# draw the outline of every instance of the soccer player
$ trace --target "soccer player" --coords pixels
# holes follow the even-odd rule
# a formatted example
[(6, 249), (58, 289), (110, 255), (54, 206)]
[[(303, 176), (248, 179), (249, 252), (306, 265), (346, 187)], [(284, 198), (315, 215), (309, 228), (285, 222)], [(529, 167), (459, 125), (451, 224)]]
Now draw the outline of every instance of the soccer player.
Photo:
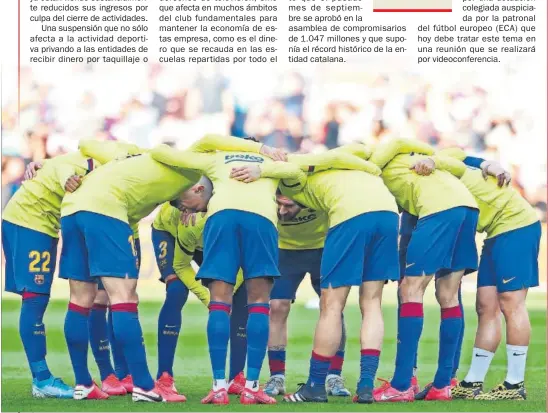
[[(208, 211), (209, 217), (204, 230), (204, 261), (196, 278), (209, 280), (209, 287), (211, 295), (210, 312), (207, 330), (213, 374), (213, 390), (201, 401), (205, 403), (224, 404), (229, 403), (225, 373), (225, 368), (229, 327), (229, 316), (233, 287), (238, 269), (242, 267), (247, 290), (249, 315), (247, 326), (247, 382), (240, 398), (241, 404), (272, 404), (277, 401), (259, 389), (259, 375), (266, 351), (269, 331), (269, 303), (272, 278), (279, 276), (278, 267), (277, 216), (275, 198), (276, 189), (280, 178), (292, 178), (300, 182), (307, 177), (302, 170), (313, 170), (316, 165), (307, 163), (310, 158), (301, 158), (300, 166), (284, 162), (273, 162), (258, 153), (261, 147), (259, 143), (249, 141), (249, 145), (255, 145), (254, 154), (236, 152), (202, 153), (198, 150), (181, 152), (164, 145), (151, 151), (154, 159), (174, 167), (188, 168), (202, 172), (211, 180), (215, 189), (204, 179), (204, 189), (201, 193), (185, 192), (182, 203), (183, 207), (193, 212)], [(245, 166), (249, 164), (261, 164), (261, 173), (266, 173), (270, 177), (245, 185), (230, 178), (233, 168)], [(319, 158), (323, 166), (337, 164), (337, 157)], [(362, 164), (361, 159), (348, 155), (355, 163)], [(252, 182), (252, 177), (244, 177), (243, 182)]]
[[(426, 395), (424, 400), (451, 400), (451, 382), (455, 355), (463, 322), (462, 312), (459, 305), (458, 292), (462, 276), (477, 269), (477, 253), (475, 243), (475, 232), (478, 216), (477, 204), (465, 185), (447, 171), (437, 171), (428, 177), (420, 176), (410, 169), (419, 160), (425, 157), (420, 154), (431, 155), (433, 151), (429, 146), (416, 141), (398, 139), (376, 148), (370, 160), (383, 169), (382, 176), (385, 183), (395, 197), (398, 204), (402, 209), (419, 218), (408, 247), (406, 256), (405, 275), (399, 289), (401, 303), (398, 321), (398, 341), (395, 372), (391, 382), (386, 382), (373, 393), (376, 402), (413, 402), (415, 395), (411, 383), (417, 350), (423, 326), (423, 296), (428, 283), (436, 276), (436, 297), (441, 309), (441, 318), (438, 367), (432, 386)], [(408, 152), (401, 154), (402, 149)]]
[[(157, 262), (161, 275), (161, 281), (166, 284), (166, 297), (159, 316), (158, 325), (158, 368), (157, 381), (158, 385), (164, 387), (168, 401), (183, 401), (183, 396), (178, 394), (174, 385), (173, 374), (173, 366), (177, 341), (182, 323), (181, 312), (186, 302), (190, 289), (207, 307), (209, 303), (209, 290), (195, 279), (195, 273), (190, 264), (193, 259), (200, 266), (202, 262), (202, 233), (205, 221), (204, 217), (198, 217), (195, 226), (185, 226), (180, 222), (181, 212), (169, 203), (165, 203), (161, 208), (153, 223), (152, 230), (152, 240)], [(231, 353), (230, 357), (231, 365), (229, 394), (239, 394), (243, 388), (245, 381), (242, 371), (245, 363), (245, 326), (247, 319), (245, 290), (237, 289), (234, 298), (234, 307), (231, 317)], [(199, 185), (193, 190), (200, 190)]]
[[(374, 164), (364, 161), (362, 170), (333, 170), (315, 173), (299, 183), (284, 179), (279, 186), (283, 194), (309, 208), (322, 211), (329, 216), (329, 229), (325, 242), (321, 265), (320, 317), (316, 328), (308, 381), (294, 393), (283, 399), (288, 402), (327, 402), (325, 383), (331, 360), (339, 347), (342, 334), (342, 314), (351, 286), (360, 286), (360, 307), (362, 312), (361, 345), (361, 373), (354, 402), (373, 403), (373, 384), (378, 365), (384, 330), (381, 306), (382, 291), (386, 280), (398, 280), (398, 218), (396, 202), (379, 176), (381, 172)], [(258, 174), (253, 170), (259, 168), (261, 176), (269, 176), (268, 171), (262, 170), (262, 165), (234, 171), (235, 178), (246, 180)]]
[[(323, 248), (328, 228), (328, 222), (327, 215), (322, 211), (308, 208), (282, 195), (278, 192), (276, 198), (278, 206), (279, 258), (279, 268), (281, 275), (275, 282), (271, 293), (270, 332), (268, 347), (268, 356), (271, 376), (265, 386), (265, 392), (272, 396), (285, 394), (285, 368), (287, 337), (287, 321), (292, 303), (295, 299), (297, 291), (306, 274), (310, 274), (311, 283), (316, 293), (320, 296), (320, 267)], [(340, 346), (336, 354), (332, 359), (326, 382), (328, 395), (339, 396), (351, 396), (350, 391), (344, 387), (344, 382), (341, 375), (344, 356), (346, 337), (343, 321), (343, 332)]]
[[(248, 318), (247, 305), (247, 294), (243, 280), (243, 274), (240, 269), (237, 275), (230, 317), (230, 365), (228, 389), (228, 394), (240, 395), (244, 389), (246, 381), (243, 371), (245, 365), (247, 342), (246, 326)], [(195, 221), (191, 226), (186, 222), (178, 225), (173, 267), (179, 279), (190, 280), (196, 283), (196, 274), (190, 263), (194, 261), (200, 268), (203, 262), (203, 231), (208, 217), (197, 216)], [(200, 193), (203, 189), (200, 182), (188, 191)], [(209, 289), (205, 290), (209, 300)]]
[[(75, 191), (79, 186), (83, 177), (103, 163), (108, 161), (93, 144), (87, 156), (79, 152), (63, 155), (44, 161), (39, 168), (27, 172), (26, 177), (31, 178), (23, 182), (22, 186), (9, 201), (4, 211), (2, 223), (2, 240), (6, 261), (5, 290), (22, 295), (22, 303), (19, 330), (32, 375), (32, 393), (34, 397), (72, 398), (74, 390), (59, 378), (52, 375), (46, 362), (46, 342), (43, 316), (48, 304), (56, 263), (58, 237), (61, 202), (66, 192)], [(106, 145), (112, 157), (136, 151), (138, 148), (132, 145), (110, 143)], [(87, 147), (90, 141), (81, 141), (80, 148)]]
[[(74, 399), (104, 399), (109, 396), (100, 390), (92, 380), (87, 366), (88, 316), (96, 294), (96, 279), (100, 278), (107, 292), (113, 315), (114, 334), (122, 347), (134, 385), (132, 396), (133, 401), (162, 402), (162, 388), (155, 385), (148, 369), (141, 328), (137, 312), (138, 299), (136, 289), (138, 273), (135, 259), (136, 253), (131, 226), (150, 213), (157, 205), (177, 198), (181, 192), (191, 187), (201, 176), (196, 172), (169, 167), (155, 161), (148, 153), (128, 159), (112, 162), (87, 176), (78, 191), (64, 198), (62, 206), (61, 228), (64, 241), (61, 257), (60, 276), (70, 280), (71, 297), (65, 323), (65, 334), (76, 378)], [(196, 144), (208, 148), (232, 149), (248, 147), (243, 140), (208, 135)]]
[[(487, 233), (482, 252), (477, 279), (477, 300), (478, 324), (471, 365), (467, 375), (453, 390), (453, 397), (481, 400), (523, 400), (527, 397), (524, 382), (527, 353), (531, 331), (531, 327), (526, 306), (526, 297), (529, 288), (538, 286), (538, 257), (541, 234), (541, 226), (535, 211), (514, 189), (501, 184), (509, 182), (508, 174), (495, 164), (480, 159), (467, 157), (463, 151), (453, 148), (433, 157), (418, 167), (420, 173), (428, 173), (435, 168), (448, 170), (461, 180), (474, 196), (479, 206), (480, 213), (477, 231)], [(487, 393), (483, 393), (483, 382), (501, 339), (500, 311), (506, 320), (507, 374), (504, 382)], [(481, 169), (496, 177), (485, 179)]]

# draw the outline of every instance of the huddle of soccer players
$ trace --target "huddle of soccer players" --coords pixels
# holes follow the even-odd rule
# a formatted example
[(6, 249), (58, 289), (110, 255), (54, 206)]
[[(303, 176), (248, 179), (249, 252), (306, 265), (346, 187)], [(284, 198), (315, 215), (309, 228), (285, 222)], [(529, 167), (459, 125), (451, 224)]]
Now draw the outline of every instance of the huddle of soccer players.
[[(273, 396), (285, 394), (285, 350), (287, 343), (287, 318), (298, 287), (307, 272), (320, 299), (320, 315), (315, 334), (308, 381), (283, 399), (288, 402), (327, 402), (327, 395), (350, 396), (341, 377), (345, 343), (343, 312), (351, 286), (358, 286), (362, 313), (360, 377), (353, 400), (359, 403), (462, 399), (525, 399), (524, 374), (530, 327), (525, 301), (528, 289), (538, 285), (538, 254), (541, 229), (533, 209), (508, 185), (510, 177), (498, 164), (467, 156), (459, 149), (436, 152), (427, 144), (401, 139), (373, 148), (357, 143), (316, 155), (291, 155), (250, 140), (208, 135), (183, 152), (162, 145), (149, 151), (123, 143), (82, 141), (79, 151), (48, 160), (35, 169), (5, 208), (2, 224), (2, 241), (6, 259), (6, 290), (22, 295), (20, 333), (33, 378), (33, 396), (100, 400), (130, 392), (134, 401), (184, 402), (173, 381), (173, 363), (181, 322), (181, 311), (191, 290), (209, 309), (207, 333), (214, 386), (201, 403), (229, 404), (229, 394), (239, 394), (242, 404), (275, 404)], [(140, 250), (136, 224), (163, 203), (152, 227), (153, 246), (167, 295), (158, 320), (158, 371), (155, 381), (149, 372), (138, 314), (137, 284)], [(44, 318), (53, 279), (59, 229), (63, 239), (59, 276), (69, 280), (70, 300), (65, 321), (65, 334), (76, 382), (74, 389), (52, 374), (47, 366)], [(420, 393), (416, 379), (417, 351), (423, 325), (423, 295), (433, 277), (441, 313), (438, 366), (434, 379)], [(477, 303), (479, 321), (471, 367), (464, 381), (455, 380), (464, 330), (460, 286), (463, 275), (478, 270), (475, 231), (488, 233), (479, 265)], [(392, 380), (374, 389), (384, 333), (381, 303), (385, 282), (399, 280), (398, 341), (395, 371)], [(506, 319), (508, 370), (504, 383), (484, 394), (482, 384), (501, 337), (500, 311)], [(89, 343), (101, 373), (101, 388), (92, 379), (86, 363)], [(259, 374), (268, 349), (271, 376), (263, 390), (259, 385)], [(225, 372), (229, 341), (231, 349), (229, 381)], [(200, 267), (195, 275), (191, 260)]]

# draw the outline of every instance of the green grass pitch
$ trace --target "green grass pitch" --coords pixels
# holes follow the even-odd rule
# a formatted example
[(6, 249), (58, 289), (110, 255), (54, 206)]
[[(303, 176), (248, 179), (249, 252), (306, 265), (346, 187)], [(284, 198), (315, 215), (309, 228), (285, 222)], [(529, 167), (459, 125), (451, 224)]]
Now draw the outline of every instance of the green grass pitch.
[[(2, 308), (2, 411), (58, 411), (322, 411), (546, 411), (546, 293), (530, 294), (529, 302), (533, 332), (528, 359), (526, 382), (529, 400), (522, 402), (491, 402), (455, 401), (447, 403), (435, 402), (418, 402), (411, 404), (377, 404), (369, 406), (352, 404), (348, 398), (331, 398), (328, 405), (278, 403), (274, 406), (242, 407), (236, 398), (231, 397), (231, 404), (225, 407), (203, 406), (199, 402), (211, 386), (209, 359), (205, 331), (207, 311), (200, 303), (189, 302), (183, 311), (183, 326), (177, 350), (175, 369), (177, 387), (187, 395), (187, 404), (132, 404), (130, 397), (114, 397), (102, 402), (47, 400), (32, 399), (30, 391), (30, 376), (18, 333), (18, 319), (19, 301), (4, 298)], [(297, 304), (290, 315), (288, 355), (287, 363), (288, 391), (293, 391), (298, 383), (306, 380), (313, 333), (318, 312)], [(70, 383), (74, 380), (63, 334), (63, 329), (66, 301), (56, 300), (51, 302), (45, 319), (49, 352), (47, 360), (52, 372)], [(422, 386), (432, 379), (436, 368), (438, 345), (439, 309), (434, 303), (428, 303), (425, 309), (425, 325), (419, 351), (419, 381)], [(343, 372), (350, 390), (354, 390), (359, 372), (359, 342), (358, 335), (360, 320), (359, 310), (354, 301), (348, 305), (345, 313), (349, 338)], [(378, 377), (389, 378), (393, 372), (396, 347), (396, 309), (394, 301), (389, 299), (384, 306), (386, 332)], [(141, 302), (139, 313), (144, 332), (150, 369), (155, 375), (157, 358), (156, 341), (156, 323), (161, 303), (157, 301)], [(476, 325), (473, 294), (466, 294), (466, 335), (463, 348), (460, 376), (464, 376), (470, 361)], [(493, 362), (485, 386), (489, 388), (504, 380), (506, 359), (503, 341)], [(100, 378), (90, 352), (90, 365), (95, 379)], [(265, 360), (262, 377), (263, 383), (268, 377), (268, 365)]]

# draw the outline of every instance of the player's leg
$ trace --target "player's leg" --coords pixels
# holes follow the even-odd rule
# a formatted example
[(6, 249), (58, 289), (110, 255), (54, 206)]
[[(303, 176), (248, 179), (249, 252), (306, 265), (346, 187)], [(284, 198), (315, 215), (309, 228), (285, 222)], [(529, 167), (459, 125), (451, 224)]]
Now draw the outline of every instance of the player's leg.
[(50, 371), (46, 361), (46, 333), (43, 317), (49, 302), (50, 293), (56, 261), (57, 240), (45, 234), (22, 227), (3, 220), (2, 225), (2, 244), (6, 261), (5, 272), (5, 291), (20, 294), (22, 299), (19, 323), (19, 332), (32, 375), (32, 392), (35, 397), (45, 397), (72, 398), (73, 390), (60, 379), (53, 376)]
[[(124, 354), (123, 348), (119, 341), (115, 339), (112, 312), (109, 304), (109, 309), (107, 318), (108, 330), (108, 336), (110, 342), (115, 372), (117, 377), (128, 393), (133, 393), (133, 380), (128, 367)], [(140, 269), (141, 259), (141, 252), (140, 239), (136, 238), (134, 241), (135, 249), (137, 253), (137, 268)], [(104, 288), (99, 280), (99, 287), (103, 289)]]
[(86, 212), (79, 212), (80, 225), (84, 233), (88, 255), (90, 274), (95, 279), (100, 277), (108, 295), (111, 306), (114, 334), (122, 347), (134, 384), (132, 399), (136, 401), (158, 402), (163, 400), (157, 389), (148, 369), (142, 331), (138, 316), (138, 298), (136, 290), (138, 276), (137, 255), (133, 237), (133, 232), (127, 223), (104, 215)]
[(244, 370), (247, 354), (247, 336), (246, 327), (248, 319), (247, 302), (247, 290), (244, 282), (234, 293), (233, 298), (232, 311), (230, 317), (230, 336), (229, 343), (230, 347), (229, 366), (229, 384), (228, 393), (239, 395), (243, 390), (245, 386), (245, 379)]
[(456, 386), (458, 382), (457, 373), (459, 368), (463, 342), (465, 330), (465, 325), (464, 308), (462, 298), (462, 284), (460, 285), (458, 294), (459, 304), (460, 309), (463, 316), (462, 327), (460, 331), (459, 336), (457, 347), (453, 364), (453, 369), (451, 383), (452, 388)]
[(459, 299), (459, 292), (461, 280), (465, 271), (458, 271), (445, 276), (441, 277), (436, 280), (436, 297), (441, 309), (440, 339), (439, 344), (438, 367), (434, 378), (433, 385), (434, 389), (443, 389), (450, 386), (453, 375), (454, 363), (459, 344), (460, 336), (463, 326), (463, 316)]
[(280, 276), (278, 269), (279, 256), (278, 245), (278, 234), (275, 225), (269, 220), (256, 214), (234, 211), (240, 237), (241, 249), (241, 265), (247, 290), (248, 300), (247, 343), (247, 371), (245, 388), (240, 397), (240, 403), (245, 404), (272, 404), (276, 402), (273, 398), (267, 395), (259, 386), (260, 371), (266, 354), (269, 336), (269, 329), (270, 295), (274, 279)]
[(228, 385), (226, 378), (226, 360), (230, 331), (230, 315), (233, 296), (233, 290), (240, 264), (240, 246), (236, 221), (232, 210), (223, 210), (210, 217), (205, 224), (203, 236), (204, 240), (203, 262), (197, 275), (197, 279), (203, 279), (210, 291), (209, 316), (207, 326), (207, 334), (213, 380), (213, 387), (206, 397), (202, 399), (202, 404), (228, 404), (229, 400), (227, 391)]
[(306, 273), (301, 267), (306, 264), (306, 257), (300, 255), (301, 251), (279, 249), (279, 268), (281, 276), (275, 279), (271, 293), (270, 308), (268, 352), (269, 365), (270, 369), (270, 377), (265, 386), (265, 392), (272, 396), (285, 394), (285, 370), (287, 338), (287, 321), (289, 314), (292, 300), (296, 298), (296, 292)]
[(526, 305), (526, 300), (528, 288), (539, 286), (538, 261), (541, 233), (540, 222), (529, 226), (502, 234), (489, 240), (493, 243), (493, 257), (497, 259), (495, 268), (500, 307), (505, 319), (506, 325), (507, 374), (503, 383), (487, 393), (482, 394), (476, 397), (482, 400), (494, 400), (505, 399), (524, 400), (526, 396), (525, 383), (525, 373), (526, 361), (531, 332), (531, 326)]
[(89, 330), (90, 344), (94, 358), (99, 369), (102, 385), (102, 390), (108, 394), (113, 396), (118, 395), (124, 395), (128, 392), (116, 376), (111, 362), (109, 337), (107, 320), (108, 296), (102, 285), (100, 283), (89, 317)]
[(157, 344), (158, 358), (157, 385), (165, 400), (172, 402), (180, 402), (186, 400), (184, 396), (178, 394), (174, 381), (173, 367), (176, 349), (182, 322), (182, 310), (188, 298), (188, 289), (175, 273), (173, 266), (175, 239), (170, 233), (152, 228), (151, 236), (157, 264), (161, 275), (161, 281), (165, 283), (166, 293), (165, 299), (158, 318), (158, 340)]
[(360, 287), (360, 306), (362, 317), (362, 322), (360, 339), (361, 345), (361, 367), (360, 376), (354, 401), (361, 403), (372, 403), (374, 399), (373, 390), (380, 357), (381, 348), (384, 335), (384, 322), (381, 305), (383, 288), (386, 282), (399, 280), (398, 238), (398, 214), (384, 211), (364, 214), (363, 225), (366, 236), (366, 242), (364, 246), (365, 256), (362, 273), (362, 283)]

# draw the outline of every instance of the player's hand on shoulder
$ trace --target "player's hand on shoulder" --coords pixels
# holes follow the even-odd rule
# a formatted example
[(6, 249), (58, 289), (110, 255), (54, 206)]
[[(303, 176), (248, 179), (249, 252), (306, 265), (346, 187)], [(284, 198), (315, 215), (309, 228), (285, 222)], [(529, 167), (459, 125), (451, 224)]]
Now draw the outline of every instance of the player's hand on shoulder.
[(490, 161), (481, 165), (482, 173), (485, 180), (488, 176), (492, 176), (497, 179), (497, 183), (499, 187), (508, 186), (511, 182), (512, 178), (510, 173), (503, 168), (499, 163)]
[(260, 150), (260, 154), (261, 154), (270, 158), (275, 161), (281, 161), (286, 162), (287, 160), (287, 154), (285, 150), (268, 146), (263, 144)]
[[(184, 209), (181, 212), (180, 219), (181, 223), (186, 227), (193, 226), (195, 226), (197, 221), (197, 213), (189, 211), (190, 210)], [(206, 214), (206, 212), (202, 212), (201, 215), (203, 218)]]
[(43, 166), (44, 165), (40, 162), (30, 162), (27, 166), (24, 175), (24, 180), (29, 180), (34, 178), (37, 174), (38, 170), (40, 170)]
[(80, 186), (83, 178), (77, 175), (72, 175), (74, 176), (69, 177), (66, 182), (65, 185), (65, 191), (71, 193), (75, 191)]
[(247, 183), (253, 182), (258, 180), (261, 176), (261, 168), (257, 165), (246, 166), (236, 167), (232, 168), (230, 178)]
[(426, 158), (415, 162), (415, 163), (410, 169), (415, 171), (418, 175), (424, 176), (428, 176), (434, 172), (436, 166), (434, 160), (430, 158)]

